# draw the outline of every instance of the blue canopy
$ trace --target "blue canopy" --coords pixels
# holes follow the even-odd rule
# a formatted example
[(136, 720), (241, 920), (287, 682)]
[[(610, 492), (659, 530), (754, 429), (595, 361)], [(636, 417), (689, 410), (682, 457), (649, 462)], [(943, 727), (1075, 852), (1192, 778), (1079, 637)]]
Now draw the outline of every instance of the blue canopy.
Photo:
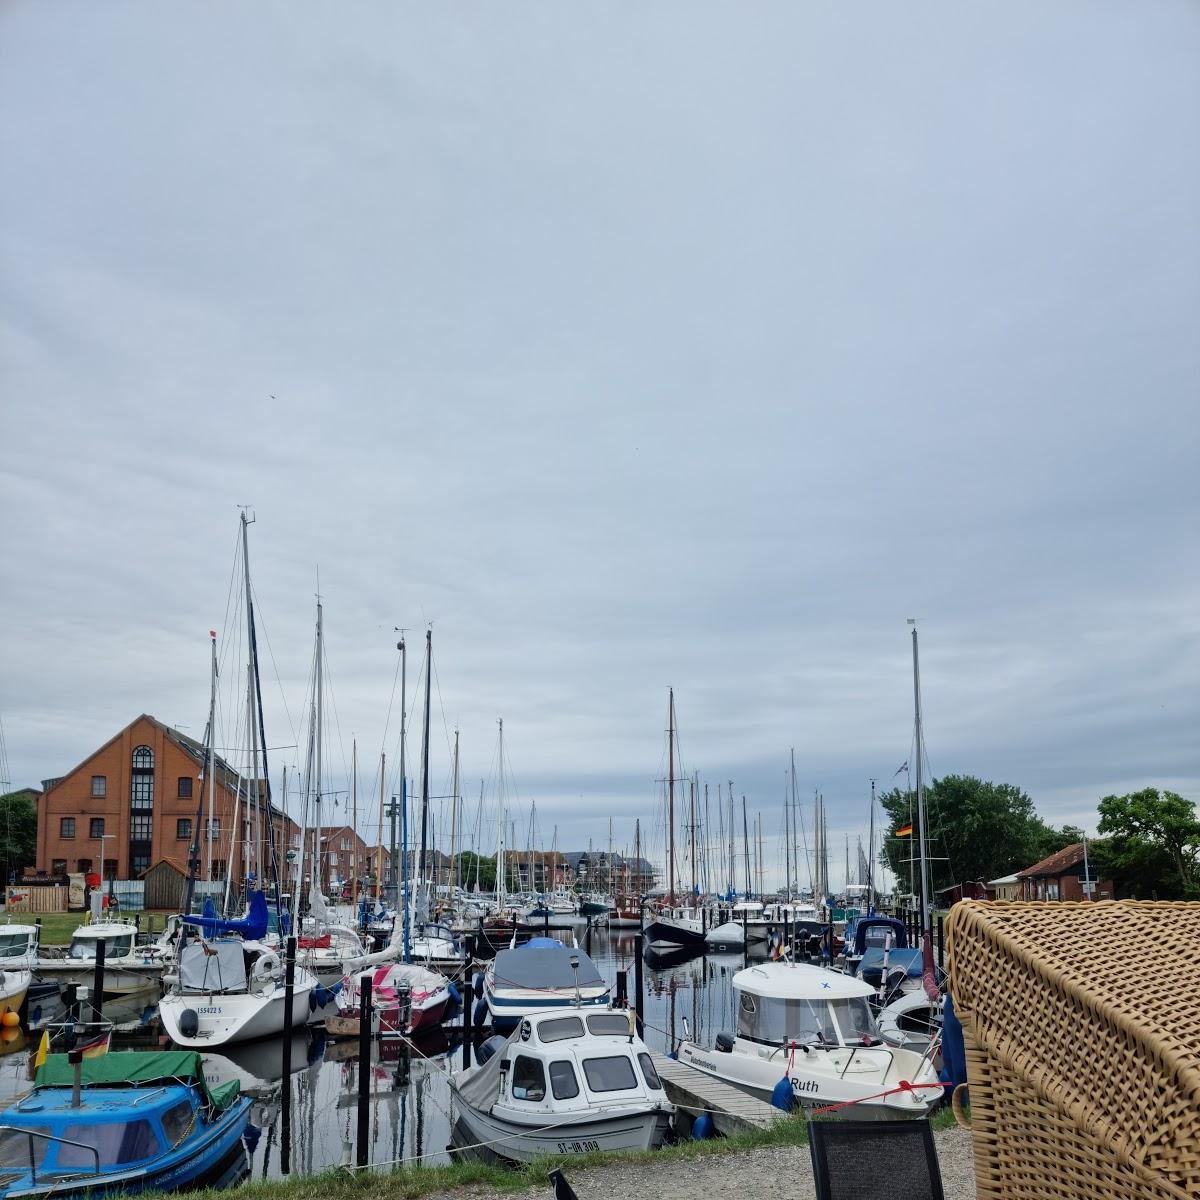
[(186, 916), (182, 918), (185, 923), (195, 926), (204, 937), (210, 938), (223, 935), (236, 934), (247, 940), (261, 939), (266, 933), (269, 923), (269, 913), (265, 895), (260, 889), (250, 892), (248, 912), (244, 918), (237, 920), (223, 920), (215, 915), (210, 900), (206, 898), (204, 915), (197, 917)]

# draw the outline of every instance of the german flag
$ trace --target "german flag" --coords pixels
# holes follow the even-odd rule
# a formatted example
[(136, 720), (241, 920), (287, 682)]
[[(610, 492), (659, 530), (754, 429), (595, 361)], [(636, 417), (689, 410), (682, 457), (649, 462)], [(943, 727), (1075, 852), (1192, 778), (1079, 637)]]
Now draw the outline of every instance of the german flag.
[(910, 837), (913, 832), (913, 827), (911, 823), (909, 823), (896, 830), (893, 836), (900, 838)]

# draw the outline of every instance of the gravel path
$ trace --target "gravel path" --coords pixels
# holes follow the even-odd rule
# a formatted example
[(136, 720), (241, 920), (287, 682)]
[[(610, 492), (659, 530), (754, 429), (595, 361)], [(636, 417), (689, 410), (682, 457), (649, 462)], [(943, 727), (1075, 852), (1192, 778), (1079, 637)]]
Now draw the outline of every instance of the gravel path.
[[(815, 1194), (808, 1146), (780, 1146), (709, 1156), (686, 1162), (672, 1161), (617, 1164), (565, 1173), (579, 1200), (714, 1200), (719, 1197), (784, 1195), (790, 1200), (813, 1200)], [(946, 1200), (976, 1200), (969, 1130), (955, 1128), (934, 1133)], [(510, 1200), (515, 1193), (502, 1194), (472, 1187), (444, 1195), (460, 1200)], [(544, 1189), (530, 1189), (529, 1196), (551, 1195), (549, 1185)]]

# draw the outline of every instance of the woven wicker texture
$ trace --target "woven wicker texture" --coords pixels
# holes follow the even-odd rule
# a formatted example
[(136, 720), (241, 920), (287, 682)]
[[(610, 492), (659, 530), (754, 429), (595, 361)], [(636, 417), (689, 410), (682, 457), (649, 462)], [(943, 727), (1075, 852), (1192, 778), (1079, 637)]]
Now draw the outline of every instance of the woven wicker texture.
[(1128, 902), (1065, 903), (963, 902), (952, 907), (947, 924), (950, 984), (966, 1040), (978, 1196), (987, 1200), (1179, 1200), (1200, 1197), (1200, 904)]

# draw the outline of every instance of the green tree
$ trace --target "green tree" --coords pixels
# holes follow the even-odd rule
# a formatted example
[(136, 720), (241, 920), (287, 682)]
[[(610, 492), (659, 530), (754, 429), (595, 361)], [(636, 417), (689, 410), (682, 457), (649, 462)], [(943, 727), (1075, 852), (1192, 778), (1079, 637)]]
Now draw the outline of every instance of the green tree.
[[(931, 781), (925, 790), (931, 875), (934, 889), (965, 881), (985, 881), (1028, 867), (1053, 851), (1053, 843), (1067, 832), (1052, 830), (1037, 816), (1031, 798), (1015, 785), (986, 782), (974, 777), (953, 775)], [(909, 870), (909, 855), (916, 857), (916, 792), (896, 788), (879, 797), (890, 824), (882, 847), (887, 864), (902, 890), (916, 892)], [(896, 838), (893, 832), (912, 821), (914, 828), (912, 838)]]
[(480, 891), (490, 892), (495, 890), (496, 870), (495, 859), (478, 855), (467, 850), (459, 855), (458, 875), (463, 888), (468, 891), (474, 889), (477, 868), (478, 869)]
[(0, 796), (0, 861), (3, 865), (5, 879), (10, 878), (14, 872), (19, 876), (25, 866), (35, 866), (37, 850), (37, 812), (35, 803), (26, 793), (16, 792)]
[(1127, 890), (1144, 897), (1155, 895), (1167, 899), (1200, 897), (1200, 821), (1194, 804), (1176, 793), (1148, 788), (1121, 796), (1107, 795), (1099, 803), (1099, 832), (1109, 835), (1103, 854), (1106, 865)]

